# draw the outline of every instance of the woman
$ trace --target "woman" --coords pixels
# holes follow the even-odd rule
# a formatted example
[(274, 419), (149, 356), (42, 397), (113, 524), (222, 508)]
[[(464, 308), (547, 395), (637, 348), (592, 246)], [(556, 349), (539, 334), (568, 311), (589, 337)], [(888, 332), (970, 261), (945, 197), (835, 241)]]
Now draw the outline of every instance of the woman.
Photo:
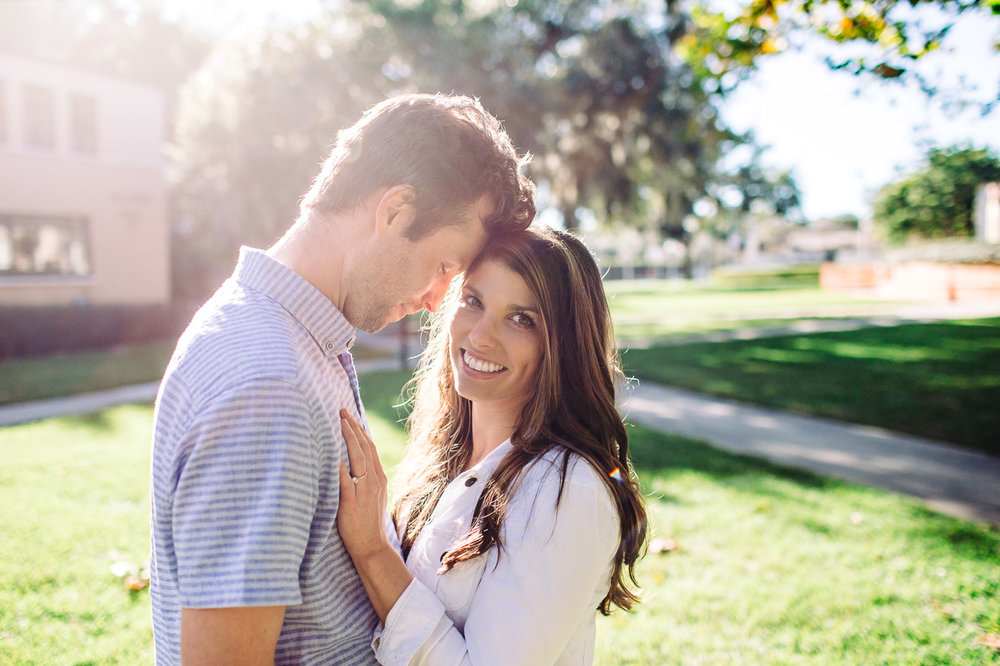
[(417, 374), (414, 409), (409, 421), (409, 449), (400, 472), (393, 514), (405, 563), (382, 528), (387, 486), (373, 443), (355, 422), (343, 420), (353, 478), (342, 463), (338, 527), (384, 628), (373, 644), (380, 663), (592, 664), (596, 609), (607, 615), (615, 605), (628, 610), (638, 597), (627, 585), (647, 534), (645, 512), (627, 454), (627, 434), (615, 406), (615, 388), (620, 375), (609, 313), (597, 266), (586, 247), (572, 236), (542, 226), (495, 240), (471, 268), (436, 319)]

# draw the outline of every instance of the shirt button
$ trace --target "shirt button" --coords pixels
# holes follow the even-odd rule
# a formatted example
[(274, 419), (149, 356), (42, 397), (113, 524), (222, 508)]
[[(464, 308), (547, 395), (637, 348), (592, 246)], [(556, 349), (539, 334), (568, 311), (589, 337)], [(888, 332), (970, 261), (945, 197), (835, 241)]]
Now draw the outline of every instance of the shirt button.
[(470, 477), (466, 479), (465, 484), (466, 487), (470, 487), (474, 485), (477, 481), (477, 477)]
[(334, 344), (331, 342), (327, 342), (325, 346), (328, 351), (332, 351), (334, 348)]

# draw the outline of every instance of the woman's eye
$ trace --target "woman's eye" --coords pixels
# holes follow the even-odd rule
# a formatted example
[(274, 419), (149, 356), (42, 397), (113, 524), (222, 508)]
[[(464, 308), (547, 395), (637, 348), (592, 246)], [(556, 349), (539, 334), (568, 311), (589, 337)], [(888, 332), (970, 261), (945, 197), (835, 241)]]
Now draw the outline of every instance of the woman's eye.
[(532, 328), (535, 326), (535, 322), (533, 318), (529, 315), (525, 313), (518, 313), (513, 315), (512, 319), (516, 324), (525, 328)]
[(470, 294), (465, 294), (460, 298), (460, 302), (461, 306), (477, 308), (480, 306), (480, 302), (478, 298)]

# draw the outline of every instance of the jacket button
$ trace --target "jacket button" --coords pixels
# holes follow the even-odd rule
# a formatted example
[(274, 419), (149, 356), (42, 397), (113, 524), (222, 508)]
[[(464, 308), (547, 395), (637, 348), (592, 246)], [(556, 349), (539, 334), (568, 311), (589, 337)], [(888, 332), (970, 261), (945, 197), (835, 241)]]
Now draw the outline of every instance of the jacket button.
[(477, 477), (470, 477), (466, 479), (465, 484), (466, 487), (470, 487), (474, 485), (477, 481)]

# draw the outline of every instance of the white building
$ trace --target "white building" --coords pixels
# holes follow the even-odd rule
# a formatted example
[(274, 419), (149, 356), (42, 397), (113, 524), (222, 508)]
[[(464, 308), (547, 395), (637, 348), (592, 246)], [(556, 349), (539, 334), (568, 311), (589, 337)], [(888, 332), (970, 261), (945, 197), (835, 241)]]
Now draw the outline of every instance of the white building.
[(169, 245), (162, 153), (164, 115), (162, 94), (156, 89), (92, 73), (0, 52), (0, 305), (109, 304), (165, 303), (170, 298)]

